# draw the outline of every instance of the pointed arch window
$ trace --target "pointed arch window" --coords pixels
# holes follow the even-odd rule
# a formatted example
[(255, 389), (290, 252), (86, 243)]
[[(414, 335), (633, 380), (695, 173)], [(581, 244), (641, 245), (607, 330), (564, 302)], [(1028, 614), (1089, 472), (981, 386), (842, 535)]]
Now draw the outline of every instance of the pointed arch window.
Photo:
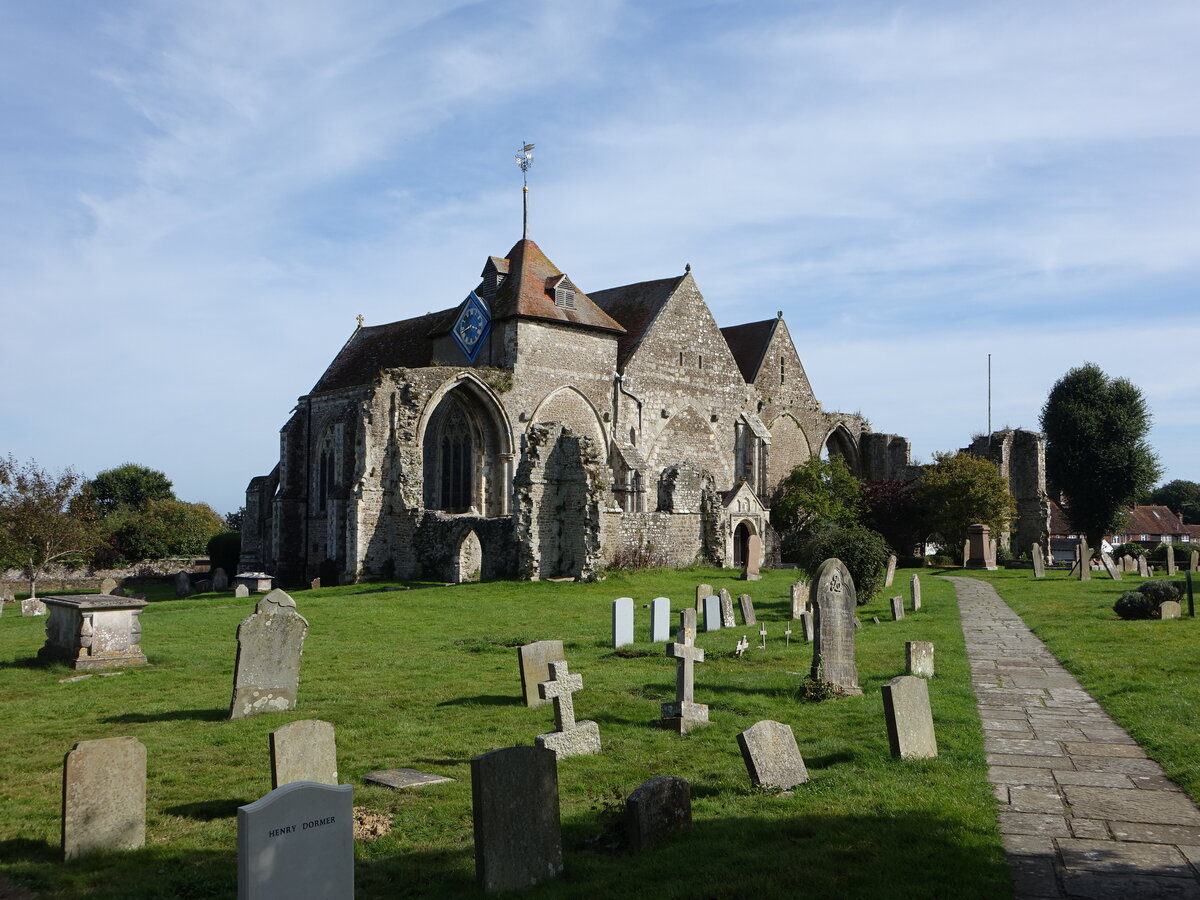
[(438, 486), (438, 507), (448, 512), (463, 512), (471, 507), (474, 496), (475, 474), (477, 450), (471, 425), (461, 405), (455, 402), (443, 421), (439, 437), (440, 476)]

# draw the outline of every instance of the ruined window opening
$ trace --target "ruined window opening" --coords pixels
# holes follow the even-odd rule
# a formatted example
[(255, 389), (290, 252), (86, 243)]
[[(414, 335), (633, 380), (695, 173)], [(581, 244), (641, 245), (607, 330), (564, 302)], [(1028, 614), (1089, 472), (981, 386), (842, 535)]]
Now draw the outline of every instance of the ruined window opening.
[(439, 449), (441, 458), (439, 492), (439, 507), (448, 512), (464, 512), (471, 506), (474, 486), (475, 448), (470, 426), (460, 406), (456, 403), (443, 424)]

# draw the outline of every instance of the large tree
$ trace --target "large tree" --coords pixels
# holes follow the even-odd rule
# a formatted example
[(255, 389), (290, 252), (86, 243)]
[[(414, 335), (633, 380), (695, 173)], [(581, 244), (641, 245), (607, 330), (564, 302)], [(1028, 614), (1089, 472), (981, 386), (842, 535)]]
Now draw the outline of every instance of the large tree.
[(174, 500), (173, 485), (163, 472), (136, 463), (127, 463), (120, 466), (100, 472), (86, 484), (86, 492), (103, 518), (118, 509), (144, 510), (150, 500)]
[(825, 460), (813, 456), (805, 463), (795, 467), (783, 481), (771, 509), (772, 524), (780, 535), (785, 556), (794, 553), (807, 534), (817, 523), (846, 525), (859, 522), (860, 516), (861, 484), (849, 470), (839, 455)]
[(80, 501), (83, 478), (69, 468), (56, 474), (43, 469), (32, 460), (22, 464), (10, 456), (0, 460), (0, 559), (19, 567), (28, 581), (31, 596), (36, 596), (37, 583), (55, 563), (81, 562), (100, 539), (89, 505)]
[(208, 540), (225, 529), (224, 519), (206, 504), (186, 502), (172, 499), (149, 500), (140, 512), (126, 507), (120, 508), (105, 519), (104, 528), (110, 538), (116, 561), (130, 562), (179, 556), (203, 556), (207, 551)]
[(1120, 525), (1125, 511), (1156, 483), (1162, 469), (1146, 438), (1152, 418), (1142, 392), (1126, 378), (1110, 378), (1096, 364), (1088, 363), (1067, 372), (1052, 388), (1041, 412), (1041, 426), (1046, 438), (1046, 467), (1048, 479), (1066, 497), (1065, 513), (1073, 528), (1085, 535), (1090, 545), (1097, 548), (1105, 534), (1112, 534)]
[(1187, 521), (1192, 522), (1200, 521), (1200, 485), (1196, 482), (1176, 479), (1154, 490), (1149, 496), (1149, 502), (1153, 504), (1165, 505), (1178, 515), (1185, 517)]
[(956, 554), (967, 538), (969, 525), (978, 523), (987, 524), (996, 538), (1007, 533), (1017, 511), (1006, 482), (992, 462), (964, 451), (953, 454), (943, 453), (934, 455), (934, 462), (925, 467), (914, 493), (921, 509), (923, 520), (940, 545)]

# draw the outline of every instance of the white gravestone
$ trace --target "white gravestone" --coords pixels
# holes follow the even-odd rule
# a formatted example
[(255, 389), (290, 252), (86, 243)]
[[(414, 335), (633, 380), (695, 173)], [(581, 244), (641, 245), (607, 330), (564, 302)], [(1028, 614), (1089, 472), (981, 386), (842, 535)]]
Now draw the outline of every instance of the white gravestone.
[(921, 607), (921, 586), (919, 576), (915, 574), (910, 578), (910, 592), (913, 612), (919, 611)]
[(934, 644), (930, 642), (916, 641), (908, 641), (906, 645), (906, 669), (908, 674), (916, 676), (929, 678), (934, 676)]
[(722, 627), (721, 604), (719, 595), (710, 595), (704, 598), (703, 605), (704, 625), (706, 633), (718, 630)]
[(612, 646), (615, 648), (634, 643), (634, 603), (632, 598), (625, 597), (614, 600), (612, 606)]
[(353, 802), (351, 785), (328, 785), (298, 780), (275, 789), (256, 802), (237, 808), (238, 900), (324, 900), (328, 898), (352, 898), (354, 894)]
[(651, 629), (650, 640), (655, 643), (667, 641), (670, 637), (670, 600), (664, 597), (654, 598), (651, 604)]

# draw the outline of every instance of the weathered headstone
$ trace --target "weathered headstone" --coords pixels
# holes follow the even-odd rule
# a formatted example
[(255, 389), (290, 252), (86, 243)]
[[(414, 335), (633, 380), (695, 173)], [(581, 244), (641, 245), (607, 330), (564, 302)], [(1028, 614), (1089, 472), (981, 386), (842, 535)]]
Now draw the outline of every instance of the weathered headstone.
[(921, 586), (919, 576), (915, 574), (910, 577), (910, 591), (912, 610), (915, 612), (921, 610)]
[(309, 586), (309, 590), (315, 590), (321, 588), (321, 579), (318, 577), (311, 579)]
[(889, 554), (887, 561), (884, 586), (889, 587), (893, 584), (896, 570), (897, 558), (894, 554)]
[(353, 791), (351, 785), (330, 785), (298, 780), (276, 788), (260, 799), (237, 809), (238, 900), (273, 900), (284, 897), (302, 900), (354, 896)]
[(634, 643), (634, 603), (632, 598), (625, 597), (614, 600), (612, 604), (612, 646), (615, 648)]
[(1166, 574), (1173, 578), (1177, 573), (1177, 568), (1173, 544), (1169, 543), (1166, 546)]
[(685, 779), (673, 776), (660, 776), (646, 781), (630, 794), (626, 802), (625, 822), (627, 843), (633, 852), (640, 852), (661, 841), (689, 830), (692, 822), (690, 791), (690, 785)]
[(215, 592), (223, 592), (228, 590), (229, 584), (229, 580), (228, 575), (223, 568), (217, 567), (212, 573), (212, 590)]
[(921, 678), (906, 675), (896, 677), (882, 688), (885, 715), (891, 753), (895, 757), (906, 759), (937, 757), (937, 748), (926, 681)]
[(856, 629), (860, 629), (863, 627), (860, 618), (854, 615), (853, 620), (853, 627)]
[(879, 617), (878, 616), (874, 616), (871, 618), (871, 622), (876, 625), (880, 625), (881, 621)]
[(1122, 580), (1122, 575), (1117, 565), (1109, 553), (1101, 552), (1101, 558), (1102, 564), (1107, 574), (1114, 580)]
[(734, 616), (731, 594), (727, 589), (723, 588), (718, 592), (720, 602), (722, 627), (735, 627), (736, 623)]
[(193, 586), (193, 591), (196, 593), (208, 593), (211, 589), (211, 580), (207, 579), (202, 579), (195, 582)]
[(741, 594), (738, 599), (740, 611), (744, 625), (752, 625), (757, 624), (757, 621), (752, 599), (748, 594)]
[(176, 596), (181, 599), (189, 596), (192, 592), (190, 577), (187, 572), (180, 570), (175, 576), (174, 584)]
[(61, 819), (61, 847), (64, 859), (69, 860), (94, 852), (140, 848), (145, 841), (146, 750), (144, 744), (132, 737), (118, 737), (77, 742), (64, 758)]
[(703, 607), (704, 631), (709, 632), (719, 630), (722, 626), (721, 603), (719, 595), (710, 595), (704, 598)]
[(851, 695), (862, 694), (857, 679), (854, 629), (862, 626), (854, 614), (856, 597), (853, 581), (844, 564), (835, 557), (822, 563), (812, 584), (811, 597), (815, 617), (814, 626), (815, 635), (811, 677), (834, 686), (839, 693)]
[(757, 534), (751, 534), (747, 542), (746, 559), (743, 575), (743, 580), (754, 581), (761, 579), (760, 568), (762, 556), (762, 540)]
[(140, 648), (141, 626), (140, 617), (146, 601), (101, 594), (91, 594), (44, 598), (49, 615), (46, 625), (46, 641), (38, 654), (39, 659), (64, 662), (76, 670), (90, 670), (147, 665), (147, 658)]
[(573, 693), (583, 688), (582, 675), (569, 674), (567, 661), (553, 661), (549, 663), (550, 679), (537, 685), (542, 699), (554, 701), (555, 731), (537, 736), (536, 740), (537, 746), (549, 748), (559, 757), (565, 757), (597, 754), (602, 750), (597, 722), (587, 720), (576, 722), (573, 701)]
[(964, 541), (962, 553), (962, 566), (966, 568), (971, 556), (971, 542), (969, 538)]
[(1174, 619), (1179, 619), (1181, 616), (1181, 606), (1177, 601), (1169, 600), (1161, 603), (1159, 607), (1159, 616), (1161, 620)]
[(319, 720), (311, 719), (291, 722), (269, 732), (269, 748), (273, 789), (292, 782), (303, 781), (334, 785), (338, 784), (336, 754), (335, 730), (333, 724)]
[(906, 652), (906, 672), (911, 675), (928, 678), (934, 676), (934, 644), (930, 642), (918, 641), (910, 641), (905, 644)]
[(1147, 560), (1143, 554), (1136, 557), (1136, 562), (1139, 576), (1143, 578), (1150, 578), (1150, 572)]
[(289, 710), (295, 708), (302, 650), (309, 623), (297, 612), (294, 600), (282, 590), (276, 588), (258, 601), (255, 613), (242, 621), (237, 632), (238, 646), (230, 718), (237, 719), (264, 712)]
[(525, 705), (530, 708), (539, 707), (549, 702), (540, 697), (538, 686), (541, 682), (547, 681), (550, 677), (549, 662), (565, 660), (562, 640), (542, 640), (518, 647), (518, 657), (522, 688)]
[(967, 553), (966, 568), (993, 570), (997, 568), (995, 559), (994, 546), (990, 534), (990, 525), (979, 523), (968, 526)]
[(650, 641), (656, 643), (669, 640), (670, 634), (670, 599), (663, 597), (658, 597), (651, 601), (651, 626)]
[(663, 724), (681, 734), (685, 734), (708, 722), (708, 706), (694, 702), (694, 664), (705, 660), (704, 649), (693, 646), (696, 633), (695, 610), (680, 610), (680, 624), (676, 642), (666, 644), (666, 655), (677, 660), (676, 701), (661, 705)]
[(36, 616), (41, 616), (45, 615), (47, 610), (45, 605), (41, 599), (31, 597), (21, 600), (21, 613), (23, 617)]
[(373, 771), (365, 774), (362, 779), (366, 782), (376, 784), (395, 789), (408, 789), (453, 782), (455, 779), (423, 772), (409, 768)]
[(762, 720), (739, 734), (738, 744), (752, 784), (760, 787), (787, 790), (808, 781), (808, 774), (790, 726), (771, 720)]
[(1200, 551), (1196, 550), (1192, 550), (1190, 553), (1189, 564), (1189, 571), (1194, 572), (1192, 573), (1200, 572)]
[(1186, 589), (1189, 617), (1195, 617), (1195, 611), (1193, 587), (1193, 574), (1190, 569), (1185, 573), (1186, 585)]
[(702, 611), (704, 597), (713, 594), (713, 589), (711, 585), (707, 584), (699, 584), (696, 589), (695, 604), (695, 609), (698, 614)]
[(1126, 554), (1121, 557), (1121, 565), (1122, 571), (1127, 573), (1136, 571), (1136, 567), (1133, 558), (1130, 554)]
[(248, 587), (244, 584), (238, 584), (235, 586), (234, 593), (235, 598), (241, 599), (249, 597), (250, 591)]
[(904, 602), (902, 596), (897, 596), (890, 599), (890, 608), (893, 621), (898, 621), (905, 618)]
[(800, 617), (801, 614), (807, 610), (807, 606), (809, 593), (809, 584), (805, 581), (801, 580), (796, 582), (791, 585), (791, 618), (795, 619)]
[(801, 623), (803, 636), (806, 642), (812, 642), (814, 639), (814, 617), (813, 613), (805, 611), (798, 617)]
[(1033, 543), (1031, 549), (1031, 557), (1033, 568), (1035, 578), (1045, 578), (1045, 557), (1040, 543)]
[(508, 747), (486, 753), (471, 760), (475, 855), (477, 882), (486, 891), (510, 891), (521, 890), (561, 874), (563, 867), (556, 758), (554, 752), (542, 747)]
[(102, 579), (99, 586), (99, 593), (105, 595), (111, 595), (112, 593), (118, 586), (116, 580), (110, 577)]
[(1079, 570), (1078, 575), (1080, 581), (1090, 581), (1091, 561), (1091, 550), (1088, 546), (1085, 539), (1081, 538), (1078, 547)]

